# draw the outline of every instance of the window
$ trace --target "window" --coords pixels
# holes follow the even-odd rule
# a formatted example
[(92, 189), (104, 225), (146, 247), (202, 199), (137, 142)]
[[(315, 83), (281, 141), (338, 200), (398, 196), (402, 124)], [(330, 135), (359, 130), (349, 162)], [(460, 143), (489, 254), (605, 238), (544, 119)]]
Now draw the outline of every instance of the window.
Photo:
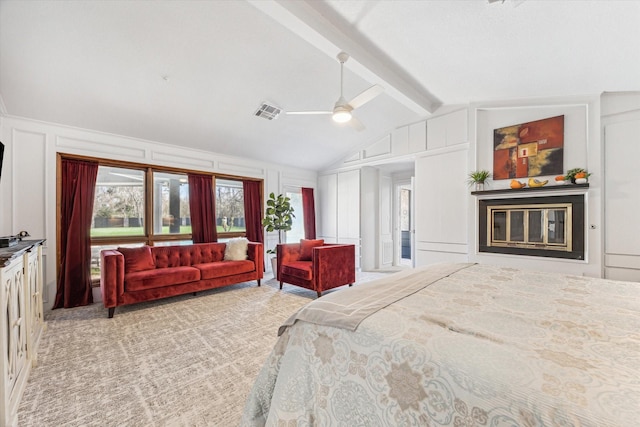
[(145, 194), (144, 171), (140, 170), (106, 166), (99, 166), (94, 201), (94, 212), (91, 233), (91, 238), (115, 238), (119, 236), (141, 236), (145, 234), (144, 228), (145, 214)]
[(229, 179), (216, 179), (215, 183), (216, 199), (216, 225), (219, 238), (242, 236), (246, 233), (244, 210), (244, 194), (242, 181)]
[(153, 216), (154, 220), (153, 227), (153, 233), (161, 235), (172, 234), (191, 234), (188, 179), (186, 174), (182, 174), (159, 172), (153, 171)]
[(285, 191), (285, 196), (290, 197), (290, 203), (294, 210), (295, 217), (293, 219), (292, 229), (285, 233), (285, 242), (290, 243), (295, 243), (305, 238), (304, 221), (302, 198), (302, 194), (300, 190), (296, 192), (290, 191)]
[[(179, 171), (164, 169), (159, 167), (96, 159), (99, 164), (95, 192), (93, 217), (90, 232), (92, 249), (91, 266), (92, 277), (96, 284), (100, 277), (100, 250), (145, 245), (158, 246), (192, 244), (192, 235), (189, 196), (188, 171)], [(243, 183), (242, 179), (219, 177), (215, 179), (216, 203), (216, 221), (219, 241), (224, 242), (230, 238), (246, 235)]]

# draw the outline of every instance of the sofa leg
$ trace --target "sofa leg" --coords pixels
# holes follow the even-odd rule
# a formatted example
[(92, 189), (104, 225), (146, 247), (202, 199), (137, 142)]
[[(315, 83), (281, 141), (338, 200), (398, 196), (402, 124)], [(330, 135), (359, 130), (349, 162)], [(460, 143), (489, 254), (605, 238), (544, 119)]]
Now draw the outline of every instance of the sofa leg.
[(283, 286), (283, 282), (281, 281), (279, 282), (280, 286), (280, 288), (281, 290)]
[(320, 298), (321, 296), (321, 291), (317, 291), (317, 297)]
[(193, 292), (192, 294), (193, 296), (197, 296), (197, 292)]
[(112, 307), (108, 308), (108, 318), (113, 318), (115, 310), (115, 307)]
[(261, 279), (257, 279), (257, 284), (259, 288), (261, 285)]
[(347, 286), (352, 287), (353, 285), (353, 283), (351, 283)]

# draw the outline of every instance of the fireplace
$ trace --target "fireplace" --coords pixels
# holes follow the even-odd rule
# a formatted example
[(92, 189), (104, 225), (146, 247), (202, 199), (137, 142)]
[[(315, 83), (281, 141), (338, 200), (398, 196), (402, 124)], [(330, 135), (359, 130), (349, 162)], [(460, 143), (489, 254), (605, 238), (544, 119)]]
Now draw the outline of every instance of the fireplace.
[(537, 256), (580, 260), (584, 259), (584, 195), (573, 195), (494, 199), (479, 199), (479, 252)]

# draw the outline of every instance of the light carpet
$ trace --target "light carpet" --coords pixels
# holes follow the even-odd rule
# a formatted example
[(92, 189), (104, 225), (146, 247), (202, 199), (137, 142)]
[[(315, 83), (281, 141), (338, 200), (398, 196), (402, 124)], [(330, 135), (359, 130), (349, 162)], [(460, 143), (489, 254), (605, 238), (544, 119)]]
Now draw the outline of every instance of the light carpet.
[[(32, 371), (19, 408), (19, 426), (233, 426), (238, 425), (245, 400), (262, 365), (276, 341), (277, 328), (292, 314), (315, 297), (315, 292), (287, 284), (280, 292), (277, 282), (271, 278), (258, 287), (253, 281), (219, 289), (117, 308), (113, 319), (108, 319), (106, 309), (100, 304), (70, 309), (54, 310), (46, 315), (47, 327), (38, 350), (38, 364)], [(380, 272), (358, 274), (357, 282), (362, 283), (387, 274)]]

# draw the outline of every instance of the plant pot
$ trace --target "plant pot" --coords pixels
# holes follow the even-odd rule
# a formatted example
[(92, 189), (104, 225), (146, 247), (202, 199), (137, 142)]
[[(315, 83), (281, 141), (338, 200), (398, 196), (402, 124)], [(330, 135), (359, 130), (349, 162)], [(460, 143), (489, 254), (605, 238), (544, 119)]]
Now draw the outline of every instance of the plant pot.
[(475, 182), (475, 191), (484, 191), (485, 182)]
[(273, 256), (275, 257), (271, 257), (271, 261), (272, 271), (275, 279), (277, 279), (277, 257)]

